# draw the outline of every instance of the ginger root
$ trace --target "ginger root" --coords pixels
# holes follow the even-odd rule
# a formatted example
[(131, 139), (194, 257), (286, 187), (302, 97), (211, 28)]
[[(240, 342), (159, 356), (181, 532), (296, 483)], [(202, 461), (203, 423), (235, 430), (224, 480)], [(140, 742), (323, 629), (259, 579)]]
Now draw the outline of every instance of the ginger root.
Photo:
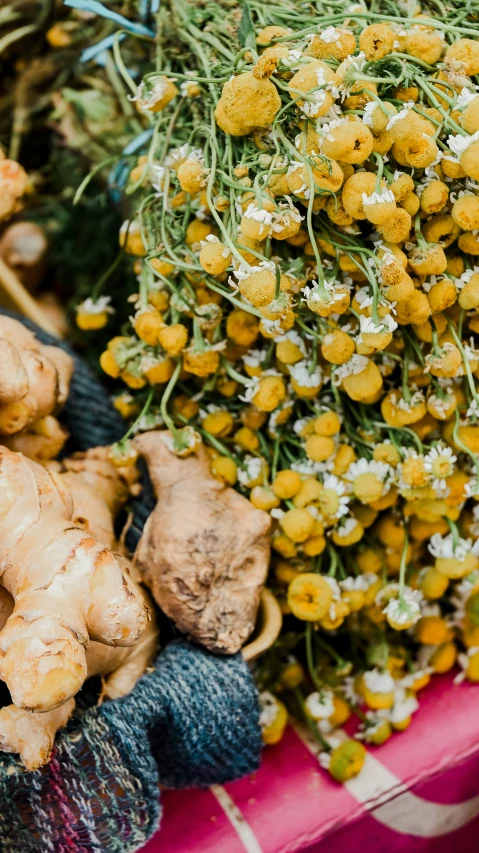
[(115, 548), (115, 537), (112, 514), (102, 495), (83, 480), (80, 474), (68, 471), (60, 475), (62, 482), (66, 484), (72, 497), (73, 505), (72, 520), (74, 524), (83, 528), (88, 534), (111, 550)]
[(75, 699), (70, 699), (56, 709), (45, 713), (31, 713), (12, 704), (0, 709), (0, 751), (19, 754), (23, 764), (27, 770), (35, 770), (47, 763), (50, 757), (56, 733), (59, 729), (66, 725), (75, 707)]
[(205, 450), (202, 446), (195, 455), (180, 459), (169, 450), (164, 438), (170, 436), (167, 431), (152, 431), (135, 438), (136, 449), (145, 457), (158, 501), (146, 524), (135, 555), (135, 562), (158, 604), (183, 632), (212, 650), (223, 653), (233, 653), (239, 650), (254, 628), (261, 590), (266, 578), (270, 552), (269, 532), (271, 520), (266, 512), (254, 508), (249, 501), (232, 489), (223, 485), (211, 475)]
[(95, 447), (83, 452), (77, 452), (62, 460), (62, 470), (76, 474), (102, 496), (114, 517), (131, 495), (135, 496), (139, 494), (141, 487), (139, 481), (139, 472), (135, 465), (117, 467), (109, 460), (109, 447)]
[(44, 463), (56, 457), (61, 451), (68, 437), (68, 432), (53, 415), (49, 415), (34, 422), (16, 434), (2, 437), (2, 444), (12, 450), (20, 452), (29, 458), (39, 462)]
[[(151, 618), (137, 644), (132, 647), (111, 647), (92, 641), (86, 651), (88, 677), (98, 675), (102, 676), (102, 687), (101, 700), (119, 698), (128, 694), (153, 660), (158, 648), (159, 633), (152, 602), (146, 590), (139, 588), (139, 592), (149, 607)], [(50, 757), (56, 732), (66, 724), (75, 707), (75, 699), (70, 699), (55, 709), (44, 712), (31, 712), (12, 704), (0, 709), (0, 751), (17, 753), (27, 770), (35, 770), (47, 763)], [(14, 602), (9, 593), (0, 585), (0, 631), (13, 611)]]
[(55, 412), (66, 401), (73, 369), (73, 361), (70, 356), (58, 347), (41, 344), (29, 330), (19, 322), (7, 316), (0, 316), (0, 435), (10, 436), (19, 432), (29, 425)]
[(147, 610), (139, 592), (117, 558), (79, 525), (72, 522), (73, 504), (67, 485), (60, 476), (18, 453), (0, 446), (0, 581), (15, 599), (15, 607), (0, 635), (0, 675), (6, 682), (15, 705), (32, 710), (45, 711), (59, 706), (78, 691), (87, 675), (86, 647), (90, 638), (109, 645), (130, 646), (137, 642), (147, 623)]
[(0, 237), (0, 257), (14, 272), (28, 290), (32, 290), (39, 282), (44, 270), (44, 260), (48, 245), (44, 230), (40, 226), (33, 222), (22, 220), (9, 224)]

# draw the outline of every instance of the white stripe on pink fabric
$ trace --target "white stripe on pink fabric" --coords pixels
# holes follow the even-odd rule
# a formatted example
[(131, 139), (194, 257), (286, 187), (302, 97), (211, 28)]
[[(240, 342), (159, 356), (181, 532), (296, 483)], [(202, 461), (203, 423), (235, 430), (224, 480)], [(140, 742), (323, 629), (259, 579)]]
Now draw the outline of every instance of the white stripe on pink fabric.
[(246, 853), (262, 853), (262, 850), (253, 831), (246, 821), (241, 811), (229, 795), (223, 786), (219, 785), (213, 785), (210, 789), (220, 805), (236, 832), (245, 849)]
[[(430, 838), (443, 836), (459, 829), (479, 815), (479, 795), (457, 804), (444, 804), (431, 802), (413, 794), (401, 780), (368, 752), (364, 765), (359, 775), (345, 783), (345, 787), (352, 796), (369, 811), (374, 819), (395, 832), (422, 838)], [(304, 726), (294, 726), (297, 735), (313, 755), (318, 758), (321, 748), (309, 730)], [(333, 733), (336, 738), (344, 741), (349, 737), (344, 731), (339, 729)]]

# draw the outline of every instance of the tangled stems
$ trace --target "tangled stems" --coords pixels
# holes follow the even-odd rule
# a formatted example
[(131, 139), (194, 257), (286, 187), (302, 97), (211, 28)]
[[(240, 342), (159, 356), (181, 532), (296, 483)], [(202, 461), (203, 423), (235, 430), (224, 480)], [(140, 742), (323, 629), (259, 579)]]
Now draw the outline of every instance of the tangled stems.
[(239, 263), (239, 264), (251, 269), (250, 265), (245, 262), (227, 231), (220, 216), (218, 214), (215, 208), (212, 193), (216, 173), (217, 155), (217, 151), (215, 131), (216, 126), (213, 113), (211, 115), (210, 140), (211, 163), (209, 176), (206, 190), (208, 203), (212, 215), (219, 229), (226, 244)]
[(411, 439), (416, 448), (418, 452), (421, 456), (424, 452), (424, 447), (422, 442), (420, 438), (415, 431), (406, 426), (396, 427), (389, 425), (389, 424), (377, 421), (374, 421), (373, 424), (375, 428), (388, 430), (390, 431), (392, 430), (396, 432), (403, 433)]
[[(411, 18), (406, 16), (381, 14), (368, 11), (360, 12), (355, 12), (348, 17), (350, 21), (356, 23), (358, 29), (364, 28), (364, 18), (369, 22), (391, 22), (401, 24), (412, 24)], [(448, 22), (444, 22), (436, 18), (424, 16), (421, 20), (422, 25), (429, 26), (433, 29), (443, 30), (446, 34), (451, 33), (458, 36), (477, 37), (477, 31), (472, 28), (463, 27), (452, 25)], [(303, 20), (311, 20), (310, 24), (303, 29), (287, 36), (272, 40), (274, 44), (295, 40), (299, 40), (310, 34), (317, 26), (317, 19), (310, 17)], [(321, 24), (324, 29), (330, 25), (340, 24), (344, 23), (344, 12), (333, 15), (321, 16)], [(285, 20), (290, 17), (284, 10), (282, 14)], [(294, 20), (298, 20), (295, 15)]]
[(295, 149), (285, 135), (279, 123), (276, 127), (276, 131), (287, 149), (293, 157), (299, 157), (307, 168), (309, 181), (309, 195), (307, 211), (307, 227), (316, 263), (318, 287), (323, 299), (328, 301), (330, 297), (324, 285), (324, 272), (320, 257), (312, 224), (312, 218), (314, 198), (314, 190), (315, 184), (311, 164), (308, 157), (303, 155)]
[(431, 84), (427, 84), (422, 76), (419, 75), (415, 78), (418, 85), (427, 95), (430, 101), (441, 114), (445, 123), (462, 136), (467, 136), (467, 134), (461, 126), (454, 120), (450, 116), (442, 106), (435, 95), (437, 94), (452, 105), (453, 105), (452, 100), (448, 98), (444, 92), (438, 91), (436, 87)]

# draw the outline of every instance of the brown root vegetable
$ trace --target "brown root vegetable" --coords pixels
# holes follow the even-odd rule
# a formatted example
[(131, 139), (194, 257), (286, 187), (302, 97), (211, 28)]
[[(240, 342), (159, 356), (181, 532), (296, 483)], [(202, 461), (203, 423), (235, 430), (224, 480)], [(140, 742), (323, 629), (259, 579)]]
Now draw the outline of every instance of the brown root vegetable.
[[(132, 494), (137, 494), (139, 473), (135, 465), (120, 467), (114, 466), (108, 459), (109, 447), (96, 447), (84, 452), (80, 452), (66, 458), (59, 463), (51, 463), (51, 470), (56, 470), (67, 485), (73, 500), (73, 511), (72, 520), (87, 531), (90, 535), (112, 550), (115, 545), (115, 537), (113, 523), (117, 514)], [(126, 570), (130, 572), (132, 568), (129, 563)]]
[(135, 465), (120, 467), (116, 466), (109, 460), (109, 447), (95, 447), (83, 452), (77, 452), (61, 461), (63, 470), (77, 474), (80, 478), (102, 496), (114, 517), (131, 495), (138, 495), (141, 489), (139, 482), (139, 472)]
[(45, 713), (31, 713), (14, 705), (10, 705), (0, 709), (0, 751), (19, 754), (21, 760), (27, 770), (35, 770), (47, 763), (50, 757), (56, 733), (59, 729), (66, 725), (75, 707), (75, 699), (70, 699), (58, 708)]
[(14, 607), (14, 601), (12, 597), (8, 591), (2, 586), (0, 586), (0, 630), (3, 628), (12, 612)]
[(16, 209), (17, 203), (26, 190), (28, 182), (28, 177), (22, 166), (14, 160), (4, 158), (0, 153), (0, 220), (8, 218)]
[(112, 514), (101, 494), (96, 491), (76, 473), (67, 471), (61, 474), (61, 479), (67, 486), (72, 497), (73, 503), (72, 521), (77, 525), (83, 528), (92, 537), (110, 549), (115, 547), (115, 538)]
[(14, 435), (32, 423), (53, 413), (66, 401), (73, 369), (73, 361), (70, 356), (58, 347), (43, 345), (35, 338), (34, 334), (19, 322), (7, 316), (0, 316), (0, 435)]
[[(138, 588), (149, 609), (151, 618), (137, 644), (129, 648), (112, 647), (91, 641), (86, 652), (88, 676), (102, 675), (102, 690), (101, 699), (116, 699), (128, 694), (152, 662), (158, 649), (159, 634), (153, 604), (145, 589)], [(12, 704), (0, 709), (0, 751), (19, 754), (21, 760), (27, 770), (35, 770), (47, 763), (50, 757), (56, 732), (66, 724), (75, 706), (75, 699), (70, 699), (56, 709), (44, 712), (31, 712)], [(0, 586), (0, 631), (13, 611), (14, 602), (10, 594)]]
[(39, 282), (44, 270), (43, 260), (47, 250), (48, 243), (43, 229), (35, 223), (26, 221), (19, 221), (7, 226), (0, 238), (0, 257), (14, 272), (27, 289), (33, 289)]
[(87, 674), (85, 649), (90, 638), (110, 645), (131, 646), (137, 642), (147, 622), (147, 610), (137, 588), (116, 557), (82, 528), (72, 522), (73, 502), (65, 481), (59, 476), (20, 454), (0, 446), (0, 580), (16, 601), (14, 610), (0, 634), (0, 675), (6, 682), (15, 704), (28, 709), (44, 711), (59, 706), (78, 691)]
[(22, 453), (30, 459), (43, 463), (55, 458), (61, 451), (68, 437), (68, 432), (53, 415), (49, 415), (36, 421), (17, 434), (3, 437), (3, 444), (10, 449)]
[(0, 338), (0, 404), (16, 402), (20, 401), (28, 393), (29, 387), (29, 382), (28, 377), (17, 350), (6, 338)]
[(145, 587), (138, 587), (145, 601), (150, 617), (145, 629), (138, 641), (133, 647), (113, 648), (93, 641), (87, 648), (87, 659), (88, 677), (98, 675), (102, 677), (101, 700), (114, 700), (126, 695), (131, 691), (138, 680), (145, 672), (152, 662), (158, 650), (159, 640), (159, 632), (155, 612), (155, 606)]
[(254, 508), (249, 501), (232, 489), (219, 482), (211, 475), (205, 450), (202, 446), (197, 453), (186, 458), (179, 458), (169, 450), (164, 440), (170, 433), (154, 431), (135, 438), (136, 449), (145, 457), (158, 501), (146, 524), (135, 555), (135, 561), (158, 604), (183, 632), (212, 650), (223, 653), (233, 653), (239, 650), (254, 628), (261, 590), (266, 578), (270, 552), (270, 517), (266, 512)]
[(58, 336), (67, 339), (71, 331), (71, 327), (64, 306), (55, 292), (51, 291), (45, 291), (38, 294), (36, 300), (41, 309), (43, 314), (57, 332)]

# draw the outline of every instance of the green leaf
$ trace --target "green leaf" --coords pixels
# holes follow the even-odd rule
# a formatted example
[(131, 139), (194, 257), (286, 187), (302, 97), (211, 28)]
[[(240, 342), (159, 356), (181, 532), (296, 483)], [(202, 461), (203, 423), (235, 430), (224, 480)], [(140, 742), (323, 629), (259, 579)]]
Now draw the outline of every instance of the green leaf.
[(247, 0), (243, 0), (242, 7), (242, 13), (239, 27), (238, 36), (241, 46), (255, 49), (256, 45), (256, 41), (253, 23), (249, 6)]

